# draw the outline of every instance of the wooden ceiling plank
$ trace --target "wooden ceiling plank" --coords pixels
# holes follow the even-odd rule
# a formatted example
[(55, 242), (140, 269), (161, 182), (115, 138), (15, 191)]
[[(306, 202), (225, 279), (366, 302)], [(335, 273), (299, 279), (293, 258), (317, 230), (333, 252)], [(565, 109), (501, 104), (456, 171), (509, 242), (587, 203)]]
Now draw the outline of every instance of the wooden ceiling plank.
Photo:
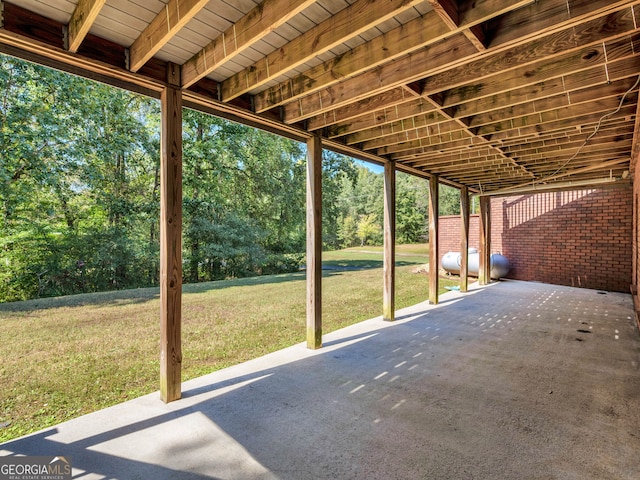
[[(381, 36), (344, 54), (335, 62), (330, 61), (309, 70), (287, 82), (277, 85), (257, 94), (255, 100), (257, 112), (261, 112), (334, 84), (342, 79), (351, 77), (365, 70), (416, 50), (421, 47), (428, 46), (447, 37), (465, 37), (459, 34), (464, 28), (450, 29), (440, 21), (437, 13), (432, 11)], [(486, 8), (476, 10), (482, 14), (472, 18), (474, 22), (481, 23), (506, 10), (517, 8), (526, 2), (512, 2), (507, 6), (502, 2), (502, 8), (495, 12)], [(450, 56), (455, 59), (464, 53), (454, 40), (448, 48)], [(464, 44), (469, 55), (478, 52), (465, 38)], [(442, 55), (435, 51), (431, 54)], [(493, 2), (479, 2), (484, 4)], [(410, 80), (401, 83), (410, 83)]]
[(273, 31), (280, 26), (308, 7), (314, 4), (316, 0), (264, 0), (222, 34), (207, 45), (182, 65), (182, 83), (184, 87), (188, 87), (216, 69), (249, 47), (268, 33)]
[[(478, 98), (470, 97), (465, 103), (448, 103), (453, 99), (446, 95), (445, 103), (453, 105), (456, 117), (464, 118), (495, 111), (502, 108), (523, 104), (533, 101), (531, 99), (541, 100), (562, 94), (572, 94), (577, 91), (590, 88), (597, 88), (610, 82), (614, 82), (637, 75), (640, 58), (640, 51), (638, 54), (628, 58), (609, 63), (607, 69), (602, 65), (598, 65), (586, 70), (548, 79), (531, 85), (521, 86), (514, 85), (511, 91), (505, 84), (500, 93), (485, 96), (481, 94)], [(610, 76), (607, 80), (607, 71)]]
[[(323, 128), (327, 128), (331, 126), (358, 118), (371, 118), (371, 112), (394, 107), (402, 105), (406, 103), (415, 101), (415, 97), (409, 94), (402, 86), (397, 88), (387, 91), (379, 95), (367, 98), (357, 102), (324, 113), (317, 116), (311, 117), (307, 120), (307, 130), (314, 131)], [(369, 127), (376, 125), (372, 124)]]
[(628, 8), (635, 4), (640, 4), (640, 0), (631, 2), (627, 0), (537, 0), (522, 8), (515, 10), (508, 15), (502, 16), (489, 21), (488, 28), (494, 32), (490, 47), (515, 43), (520, 43), (523, 39), (540, 37), (556, 31), (561, 28), (583, 22), (587, 19), (597, 17), (623, 9)]
[[(581, 72), (536, 84), (532, 87), (523, 87), (496, 95), (484, 97), (467, 103), (457, 105), (455, 112), (456, 117), (469, 117), (474, 119), (469, 121), (470, 125), (482, 124), (472, 114), (495, 111), (501, 108), (508, 112), (510, 107), (506, 107), (511, 99), (515, 105), (529, 103), (537, 112), (541, 110), (536, 99), (532, 102), (531, 98), (547, 99), (551, 98), (578, 103), (575, 94), (596, 97), (600, 96), (600, 89), (608, 88), (605, 68), (599, 65), (591, 70), (598, 76), (592, 81), (585, 81), (585, 77), (593, 79), (594, 75)], [(359, 136), (351, 134), (380, 124), (379, 118), (374, 122), (370, 114), (359, 118), (357, 122), (346, 122), (336, 125), (336, 129), (330, 128), (328, 133), (333, 137), (345, 135), (346, 143), (355, 144), (375, 138), (380, 147), (386, 138), (392, 143), (398, 142), (390, 137), (381, 137), (378, 130), (371, 135), (366, 133)], [(612, 85), (622, 78), (627, 78), (638, 73), (638, 64), (640, 53), (634, 57), (610, 63), (608, 69)], [(392, 131), (407, 130), (401, 126), (409, 126), (410, 132), (415, 132), (410, 122), (394, 123)], [(589, 91), (588, 87), (596, 86), (596, 90)], [(395, 119), (388, 117), (390, 124)]]
[(100, 12), (106, 1), (107, 0), (79, 0), (73, 12), (68, 25), (68, 50), (73, 53), (77, 52), (82, 42), (85, 38)]
[(441, 142), (431, 142), (429, 138), (421, 138), (417, 140), (408, 142), (404, 142), (393, 145), (387, 145), (376, 150), (376, 153), (381, 156), (397, 153), (409, 150), (419, 149), (420, 153), (435, 152), (444, 153), (449, 150), (458, 150), (462, 148), (467, 148), (486, 144), (486, 140), (477, 137), (469, 136), (469, 134), (463, 131), (440, 136)]
[[(629, 160), (621, 159), (616, 159), (605, 163), (598, 165), (584, 167), (562, 173), (537, 180), (536, 183), (544, 182), (548, 182), (560, 178), (566, 178), (567, 176), (578, 175), (599, 170), (603, 170), (605, 171), (609, 169), (624, 163)], [(513, 188), (520, 188), (526, 186), (530, 184), (530, 181), (524, 184), (514, 185)]]
[(417, 115), (413, 117), (367, 129), (348, 136), (345, 142), (352, 145), (385, 137), (397, 136), (401, 138), (411, 132), (419, 131), (423, 135), (433, 135), (441, 133), (448, 133), (452, 131), (461, 130), (460, 126), (445, 117), (440, 113), (435, 111), (424, 114)]
[(513, 169), (493, 170), (477, 172), (469, 172), (466, 174), (457, 174), (447, 175), (450, 177), (461, 183), (470, 184), (474, 184), (483, 191), (487, 191), (494, 185), (504, 183), (499, 181), (496, 179), (503, 180), (506, 178), (513, 180), (522, 181), (526, 179), (532, 180), (532, 177), (514, 168)]
[(432, 139), (439, 138), (444, 138), (447, 136), (452, 136), (460, 138), (472, 136), (469, 132), (450, 120), (446, 120), (440, 123), (418, 128), (406, 130), (395, 134), (382, 136), (361, 143), (360, 147), (367, 150), (381, 148), (385, 146), (392, 146), (409, 141), (421, 139), (429, 144), (433, 143)]
[[(437, 15), (432, 11), (425, 15), (388, 32), (350, 50), (339, 56), (310, 69), (286, 82), (271, 87), (255, 95), (256, 112), (262, 112), (336, 83), (344, 79), (349, 78), (400, 57), (425, 46), (431, 45), (444, 38), (451, 36), (451, 32), (437, 19)], [(410, 81), (398, 82), (395, 86), (399, 86)], [(469, 53), (476, 53), (475, 49), (471, 49)], [(470, 47), (469, 43), (465, 40), (466, 45)]]
[(496, 55), (485, 55), (474, 61), (469, 61), (473, 56), (473, 49), (464, 36), (453, 37), (407, 56), (401, 60), (388, 63), (374, 70), (344, 81), (318, 92), (301, 98), (284, 106), (284, 118), (286, 123), (293, 123), (399, 85), (425, 77), (425, 95), (435, 93), (468, 83), (477, 81), (482, 78), (544, 60), (549, 62), (553, 57), (584, 48), (582, 45), (598, 44), (611, 37), (623, 36), (636, 29), (629, 9), (617, 12), (611, 17), (601, 17), (555, 34), (550, 38), (540, 39), (514, 48), (506, 54)]
[(494, 173), (501, 171), (506, 172), (514, 171), (514, 167), (503, 162), (479, 162), (472, 165), (455, 165), (450, 167), (434, 166), (428, 166), (430, 172), (437, 175), (464, 175), (466, 174), (473, 175), (480, 171), (484, 173), (491, 171)]
[(233, 75), (222, 83), (222, 101), (228, 101), (261, 86), (288, 71), (294, 69), (317, 56), (333, 48), (408, 9), (422, 2), (424, 0), (359, 0), (320, 24), (297, 37), (287, 44), (279, 48), (251, 66)]
[[(480, 127), (478, 134), (487, 136), (534, 126), (543, 126), (544, 124), (557, 122), (565, 120), (576, 125), (581, 125), (577, 119), (582, 116), (589, 114), (591, 115), (608, 113), (616, 109), (619, 104), (619, 98), (611, 98), (597, 99), (587, 104), (575, 105), (566, 106), (553, 111), (513, 118), (505, 121), (487, 125)], [(636, 92), (627, 96), (626, 107), (631, 103), (636, 104), (638, 96)]]
[(168, 42), (201, 10), (207, 5), (208, 0), (170, 0), (147, 26), (130, 47), (130, 70), (136, 72)]
[(487, 153), (482, 154), (481, 152), (471, 154), (471, 151), (466, 159), (463, 154), (453, 154), (433, 156), (421, 156), (411, 159), (407, 158), (403, 159), (398, 156), (397, 160), (420, 167), (430, 165), (443, 165), (471, 164), (483, 161), (498, 160), (498, 159), (503, 162), (507, 161), (500, 155), (496, 154), (491, 155)]
[(432, 148), (420, 146), (419, 142), (406, 142), (407, 144), (411, 143), (411, 145), (406, 145), (401, 149), (388, 155), (394, 160), (423, 157), (436, 157), (444, 159), (442, 160), (459, 158), (460, 159), (470, 158), (474, 156), (491, 155), (498, 155), (505, 159), (510, 159), (491, 144), (484, 143), (480, 143), (475, 136), (476, 143), (470, 143), (455, 150), (441, 152)]
[[(522, 44), (517, 45), (500, 55), (483, 56), (476, 60), (428, 77), (425, 81), (423, 94), (427, 95), (471, 83), (477, 83), (483, 79), (527, 66), (531, 66), (524, 75), (532, 78), (540, 67), (536, 63), (542, 61), (548, 64), (550, 59), (589, 49), (580, 58), (584, 68), (589, 68), (597, 55), (605, 60), (605, 52), (598, 48), (588, 48), (630, 33), (636, 30), (635, 20), (632, 9), (627, 8), (607, 16), (599, 17), (553, 34)], [(606, 57), (610, 58), (608, 48)]]
[[(534, 141), (543, 140), (548, 140), (556, 138), (562, 139), (570, 136), (576, 134), (582, 135), (586, 138), (593, 130), (601, 117), (601, 115), (597, 114), (595, 115), (576, 118), (575, 122), (562, 121), (551, 124), (542, 125), (538, 128), (519, 129), (516, 133), (509, 132), (509, 137), (497, 138), (497, 135), (492, 135), (492, 141), (504, 148), (516, 145), (527, 144)], [(628, 126), (633, 119), (633, 115), (616, 115), (601, 122), (601, 128), (614, 128), (620, 131), (625, 131)]]
[[(570, 145), (574, 143), (583, 143), (589, 134), (578, 134), (562, 136), (557, 136), (534, 141), (529, 140), (524, 143), (518, 142), (511, 145), (502, 145), (501, 148), (507, 155), (517, 155), (523, 152), (532, 151), (557, 146)], [(618, 126), (601, 128), (597, 136), (592, 141), (597, 141), (618, 137), (633, 136), (632, 132), (621, 132)]]
[(449, 172), (469, 170), (474, 170), (486, 165), (501, 166), (507, 166), (511, 169), (512, 165), (508, 164), (506, 160), (498, 156), (490, 156), (488, 157), (484, 157), (462, 162), (450, 162), (442, 163), (427, 161), (429, 162), (423, 161), (422, 166), (429, 168), (431, 171), (440, 173)]
[(485, 127), (497, 122), (503, 122), (512, 119), (532, 115), (537, 115), (546, 114), (565, 107), (583, 105), (592, 103), (596, 99), (603, 99), (621, 96), (631, 88), (636, 80), (636, 78), (629, 78), (610, 83), (606, 83), (595, 88), (588, 88), (575, 91), (568, 94), (562, 94), (538, 100), (534, 100), (528, 103), (507, 107), (487, 113), (473, 116), (469, 118), (469, 127)]
[[(501, 99), (507, 102), (497, 107), (513, 104), (546, 94), (550, 95), (578, 89), (595, 84), (607, 82), (637, 74), (637, 62), (640, 52), (640, 35), (634, 34), (591, 46), (549, 59), (544, 59), (533, 64), (507, 71), (495, 73), (485, 78), (439, 92), (444, 107), (456, 107), (456, 116), (466, 116), (458, 106), (466, 102), (485, 99), (498, 103)], [(503, 94), (508, 94), (507, 99), (499, 96)]]
[(590, 143), (584, 146), (583, 142), (562, 148), (550, 149), (539, 149), (538, 151), (524, 152), (516, 156), (515, 159), (526, 164), (535, 163), (535, 160), (553, 157), (550, 161), (557, 163), (563, 159), (569, 158), (576, 154), (576, 152), (580, 152), (575, 159), (583, 159), (595, 155), (602, 155), (606, 156), (624, 152), (630, 153), (632, 145), (632, 139), (628, 138), (617, 142)]
[[(368, 115), (357, 118), (349, 122), (337, 124), (327, 128), (326, 135), (330, 138), (335, 138), (344, 135), (344, 132), (357, 132), (365, 130), (370, 130), (379, 131), (378, 127), (385, 125), (389, 125), (392, 130), (394, 125), (401, 125), (405, 119), (418, 119), (424, 123), (430, 117), (435, 122), (443, 120), (435, 112), (435, 107), (421, 97), (407, 102), (377, 111), (370, 112)], [(347, 138), (345, 143), (350, 144), (359, 143), (363, 138), (356, 135)]]
[(292, 91), (296, 100), (284, 105), (284, 120), (288, 123), (294, 123), (315, 115), (358, 101), (396, 87), (404, 83), (421, 79), (425, 76), (450, 67), (452, 61), (463, 63), (464, 59), (472, 56), (478, 52), (463, 35), (457, 35), (442, 42), (430, 45), (419, 51), (408, 55), (400, 59), (385, 64), (361, 74), (338, 83), (331, 82), (331, 86), (307, 96), (304, 86), (301, 90), (297, 84)]

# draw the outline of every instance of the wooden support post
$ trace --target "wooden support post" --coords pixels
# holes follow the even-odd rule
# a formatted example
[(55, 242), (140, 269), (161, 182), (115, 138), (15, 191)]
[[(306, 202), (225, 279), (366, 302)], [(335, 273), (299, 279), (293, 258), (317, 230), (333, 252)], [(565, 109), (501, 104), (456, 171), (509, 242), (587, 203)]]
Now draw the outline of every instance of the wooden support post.
[(438, 231), (439, 221), (438, 217), (439, 213), (439, 184), (437, 175), (429, 177), (429, 269), (429, 303), (434, 304), (438, 304), (439, 272), (439, 250)]
[(491, 246), (490, 242), (491, 234), (490, 216), (491, 204), (490, 197), (486, 196), (480, 196), (480, 247), (479, 270), (479, 281), (480, 285), (488, 285), (491, 281), (491, 268), (490, 264), (491, 250)]
[(307, 225), (307, 265), (306, 269), (307, 281), (307, 347), (311, 349), (319, 349), (322, 345), (322, 318), (321, 314), (322, 308), (321, 285), (322, 277), (322, 147), (320, 136), (314, 136), (307, 141), (307, 185), (306, 189), (307, 195), (306, 199)]
[(168, 85), (163, 90), (161, 96), (161, 154), (160, 177), (160, 284), (161, 320), (160, 387), (161, 398), (165, 402), (170, 402), (181, 398), (181, 310), (182, 276), (181, 236), (182, 224), (182, 94), (180, 88), (180, 66), (173, 64), (168, 64)]
[(469, 235), (470, 204), (468, 187), (461, 187), (460, 192), (461, 220), (460, 255), (460, 292), (468, 292), (468, 257)]
[(391, 321), (395, 320), (395, 238), (396, 226), (395, 219), (396, 197), (396, 182), (395, 161), (388, 161), (384, 167), (384, 241), (383, 290), (383, 320), (387, 321)]

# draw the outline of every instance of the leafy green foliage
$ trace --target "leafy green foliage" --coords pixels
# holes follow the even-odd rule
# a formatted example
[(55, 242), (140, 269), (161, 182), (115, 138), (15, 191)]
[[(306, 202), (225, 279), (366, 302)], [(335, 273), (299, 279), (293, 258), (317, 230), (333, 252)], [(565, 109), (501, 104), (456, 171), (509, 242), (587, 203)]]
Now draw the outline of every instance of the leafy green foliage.
[[(159, 273), (159, 104), (154, 100), (0, 55), (0, 266), (0, 302), (42, 297), (157, 285)], [(183, 238), (184, 280), (195, 282), (268, 273), (296, 271), (304, 260), (305, 244), (306, 150), (300, 143), (187, 109), (183, 112)], [(338, 212), (334, 200), (341, 192), (343, 178), (356, 175), (352, 162), (344, 156), (326, 153), (323, 164), (325, 235), (327, 249), (337, 246)]]
[[(0, 302), (157, 285), (159, 278), (159, 195), (160, 119), (159, 104), (155, 100), (0, 55)], [(199, 282), (261, 274), (296, 271), (303, 262), (306, 248), (306, 148), (303, 144), (185, 108), (183, 117), (183, 273), (185, 282)], [(382, 244), (383, 212), (383, 176), (342, 155), (323, 151), (323, 249), (328, 250), (359, 245)], [(427, 182), (399, 172), (397, 186), (397, 239), (399, 243), (424, 242), (427, 234)], [(441, 187), (441, 214), (459, 212), (458, 191)]]

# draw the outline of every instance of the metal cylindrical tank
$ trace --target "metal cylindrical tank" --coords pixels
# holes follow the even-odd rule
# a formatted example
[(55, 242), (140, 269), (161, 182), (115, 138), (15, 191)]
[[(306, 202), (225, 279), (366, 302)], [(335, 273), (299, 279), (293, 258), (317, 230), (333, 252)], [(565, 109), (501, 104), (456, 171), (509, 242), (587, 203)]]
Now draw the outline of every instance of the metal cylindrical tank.
[(505, 276), (509, 273), (510, 268), (510, 264), (507, 258), (500, 254), (496, 253), (491, 255), (490, 259), (491, 269), (491, 278), (497, 279), (501, 278)]
[[(505, 256), (495, 253), (490, 256), (491, 278), (498, 279), (507, 275), (510, 269), (510, 265), (508, 260)], [(442, 268), (449, 273), (460, 274), (461, 254), (458, 252), (447, 252), (442, 258)], [(469, 275), (477, 276), (479, 272), (479, 261), (480, 255), (476, 249), (469, 249), (468, 260), (468, 271)]]
[[(461, 260), (461, 254), (458, 252), (447, 252), (443, 257), (441, 262), (443, 269), (450, 273), (454, 273), (459, 274), (460, 270)], [(469, 263), (471, 263), (471, 257), (475, 254), (477, 258), (477, 249), (473, 248), (468, 248), (469, 258)], [(478, 265), (478, 259), (476, 258), (475, 264)], [(476, 272), (478, 268), (476, 265)], [(470, 270), (470, 266), (468, 269)]]

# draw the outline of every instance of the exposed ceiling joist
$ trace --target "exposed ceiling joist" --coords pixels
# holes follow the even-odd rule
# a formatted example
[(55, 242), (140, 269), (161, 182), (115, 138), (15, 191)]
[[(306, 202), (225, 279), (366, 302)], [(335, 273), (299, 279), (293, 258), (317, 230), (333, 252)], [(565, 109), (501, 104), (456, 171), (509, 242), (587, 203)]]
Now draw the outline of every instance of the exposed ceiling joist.
[(182, 67), (182, 83), (184, 87), (188, 87), (215, 70), (252, 45), (262, 37), (277, 28), (314, 3), (316, 0), (265, 0), (254, 8), (188, 60)]
[(424, 0), (358, 0), (320, 24), (304, 33), (254, 64), (237, 73), (222, 83), (222, 100), (227, 101), (235, 98), (242, 94), (255, 89), (278, 77), (284, 72), (294, 69), (317, 56), (322, 54), (346, 41), (356, 37), (371, 28), (390, 19), (408, 9), (420, 4)]
[(155, 17), (133, 43), (130, 48), (130, 70), (136, 72), (191, 20), (198, 12), (206, 6), (209, 0), (169, 0), (168, 2)]
[(107, 0), (80, 0), (75, 8), (68, 25), (68, 50), (73, 53), (77, 52), (82, 42), (86, 36), (101, 10)]

